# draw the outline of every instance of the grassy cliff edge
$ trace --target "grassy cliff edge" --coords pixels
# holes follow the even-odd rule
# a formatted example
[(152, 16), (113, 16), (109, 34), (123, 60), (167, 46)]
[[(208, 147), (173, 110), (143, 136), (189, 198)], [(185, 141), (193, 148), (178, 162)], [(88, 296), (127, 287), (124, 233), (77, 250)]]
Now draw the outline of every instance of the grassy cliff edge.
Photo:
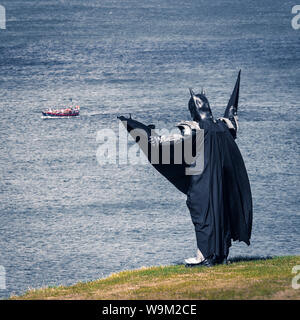
[(199, 267), (195, 268), (186, 268), (182, 265), (152, 267), (129, 271), (124, 271), (99, 280), (67, 286), (61, 286), (30, 290), (23, 295), (11, 297), (11, 299), (25, 299), (29, 300), (36, 299), (40, 300), (47, 299), (99, 299), (103, 300), (110, 299), (132, 299), (136, 300), (145, 299), (222, 299), (300, 299), (300, 289), (292, 288), (292, 279), (296, 276), (292, 272), (293, 267), (300, 264), (300, 256), (285, 256), (262, 259), (238, 261), (238, 258), (227, 265), (220, 265), (210, 268)]

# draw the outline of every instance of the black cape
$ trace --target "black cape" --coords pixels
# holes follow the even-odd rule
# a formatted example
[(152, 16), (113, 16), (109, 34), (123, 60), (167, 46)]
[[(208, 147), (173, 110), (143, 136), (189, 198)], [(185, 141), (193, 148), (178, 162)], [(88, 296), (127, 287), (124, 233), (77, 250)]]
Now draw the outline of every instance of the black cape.
[[(187, 195), (187, 205), (191, 214), (192, 221), (195, 227), (197, 245), (205, 258), (212, 256), (222, 259), (227, 257), (232, 240), (244, 241), (249, 246), (252, 226), (252, 199), (250, 186), (248, 177), (244, 162), (238, 147), (225, 123), (220, 120), (216, 121), (206, 122), (199, 124), (200, 128), (204, 130), (204, 168), (201, 174), (188, 176), (184, 173), (187, 165), (183, 161), (181, 165), (176, 164), (172, 164), (172, 148), (171, 151), (171, 164), (154, 164), (153, 166), (175, 186), (179, 190)], [(151, 147), (150, 143), (146, 144), (141, 142), (156, 134), (152, 128), (130, 118), (126, 118), (122, 116), (120, 119), (126, 127), (128, 132), (131, 133), (133, 129), (143, 129), (144, 134), (144, 140), (140, 137), (134, 136), (150, 162), (151, 156)]]

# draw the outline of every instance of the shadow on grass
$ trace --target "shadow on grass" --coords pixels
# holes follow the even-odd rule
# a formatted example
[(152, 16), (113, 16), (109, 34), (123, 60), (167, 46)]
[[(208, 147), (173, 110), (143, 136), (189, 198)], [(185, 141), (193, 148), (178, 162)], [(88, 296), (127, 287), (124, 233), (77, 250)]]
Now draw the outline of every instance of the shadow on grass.
[[(234, 256), (236, 257), (232, 257), (228, 258), (227, 262), (228, 264), (240, 262), (244, 262), (255, 261), (255, 260), (259, 261), (264, 260), (269, 260), (274, 258), (271, 256)], [(173, 264), (175, 265), (184, 265), (184, 263), (178, 261)]]
[(271, 256), (236, 256), (234, 257), (230, 257), (228, 260), (229, 263), (242, 262), (252, 261), (257, 260), (269, 260), (274, 258)]

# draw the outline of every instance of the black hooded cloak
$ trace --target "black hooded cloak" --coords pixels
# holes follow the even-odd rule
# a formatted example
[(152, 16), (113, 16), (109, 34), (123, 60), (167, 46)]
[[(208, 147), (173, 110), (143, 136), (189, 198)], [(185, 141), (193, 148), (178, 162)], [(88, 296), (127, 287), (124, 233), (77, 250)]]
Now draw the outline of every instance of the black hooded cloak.
[[(225, 112), (224, 118), (216, 120), (202, 121), (186, 121), (178, 127), (190, 126), (191, 134), (183, 135), (183, 139), (192, 139), (192, 144), (195, 144), (195, 132), (203, 129), (204, 159), (203, 168), (198, 175), (186, 175), (186, 169), (193, 166), (186, 163), (183, 156), (181, 164), (174, 164), (174, 149), (179, 139), (169, 139), (170, 149), (170, 164), (162, 164), (160, 148), (161, 150), (163, 143), (153, 129), (153, 125), (147, 126), (131, 118), (119, 117), (128, 131), (137, 141), (150, 162), (152, 153), (157, 151), (160, 156), (158, 163), (152, 165), (178, 189), (187, 195), (187, 203), (195, 229), (198, 247), (205, 258), (214, 257), (215, 261), (221, 261), (227, 257), (232, 240), (238, 240), (250, 245), (250, 241), (252, 225), (252, 198), (249, 180), (242, 156), (234, 139), (236, 135), (236, 123), (228, 126), (228, 121), (230, 119), (229, 110), (232, 117), (236, 116), (239, 87), (239, 75), (238, 80)], [(157, 144), (151, 143), (151, 137), (157, 139)], [(134, 129), (140, 129), (138, 135)]]

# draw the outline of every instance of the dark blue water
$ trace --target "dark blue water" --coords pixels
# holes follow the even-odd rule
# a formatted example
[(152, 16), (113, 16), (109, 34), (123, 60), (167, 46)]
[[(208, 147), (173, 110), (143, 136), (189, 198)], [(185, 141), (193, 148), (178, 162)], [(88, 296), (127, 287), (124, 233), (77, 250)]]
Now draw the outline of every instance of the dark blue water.
[[(30, 288), (61, 284), (65, 285), (107, 276), (111, 273), (143, 266), (173, 264), (193, 255), (196, 247), (194, 231), (185, 202), (185, 197), (149, 166), (117, 165), (101, 165), (97, 162), (96, 153), (100, 143), (96, 141), (97, 132), (105, 127), (118, 132), (117, 115), (131, 113), (138, 119), (146, 123), (164, 122), (169, 129), (178, 121), (188, 119), (187, 103), (189, 98), (188, 86), (197, 91), (204, 85), (215, 116), (221, 116), (231, 93), (238, 70), (242, 69), (240, 108), (240, 130), (237, 142), (244, 157), (252, 187), (254, 206), (254, 221), (251, 247), (236, 242), (231, 249), (231, 255), (291, 255), (300, 253), (299, 172), (300, 115), (299, 110), (300, 75), (300, 31), (291, 28), (291, 11), (294, 1), (219, 1), (199, 0), (179, 1), (141, 0), (123, 1), (70, 0), (66, 1), (0, 0), (7, 10), (7, 30), (0, 30), (0, 170), (0, 264), (6, 268), (6, 290), (0, 290), (1, 298), (22, 293)], [(80, 119), (44, 120), (40, 118), (42, 109), (56, 105), (66, 105), (70, 97), (82, 107)]]

